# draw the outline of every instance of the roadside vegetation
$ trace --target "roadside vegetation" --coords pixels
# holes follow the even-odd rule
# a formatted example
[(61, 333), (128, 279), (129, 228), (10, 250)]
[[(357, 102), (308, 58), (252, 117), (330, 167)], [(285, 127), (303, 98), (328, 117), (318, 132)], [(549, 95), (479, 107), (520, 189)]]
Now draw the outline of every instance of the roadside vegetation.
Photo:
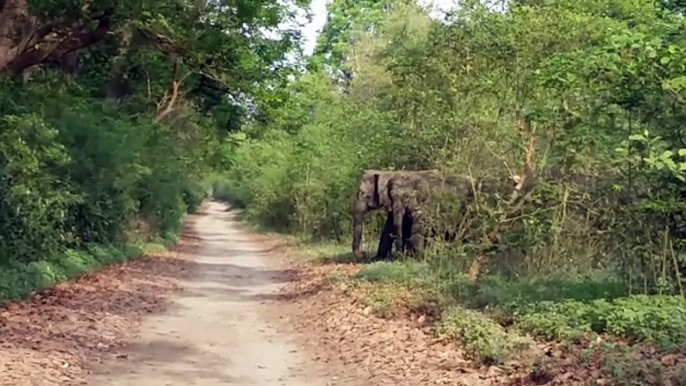
[(35, 291), (94, 270), (110, 263), (119, 262), (171, 245), (182, 228), (184, 216), (198, 207), (211, 187), (210, 176), (226, 166), (221, 146), (228, 132), (238, 129), (250, 114), (242, 98), (260, 101), (269, 82), (281, 82), (292, 69), (279, 69), (279, 62), (298, 40), (292, 30), (266, 36), (269, 31), (292, 17), (293, 5), (281, 5), (268, 1), (255, 5), (252, 1), (212, 2), (106, 1), (5, 0), (0, 2), (0, 301), (20, 299)]
[[(564, 0), (459, 1), (460, 8), (439, 21), (410, 1), (358, 1), (353, 3), (334, 0), (329, 6), (330, 15), (313, 55), (304, 62), (305, 70), (261, 106), (259, 117), (231, 135), (222, 147), (231, 166), (214, 185), (214, 195), (242, 207), (246, 220), (305, 239), (304, 250), (319, 263), (363, 263), (357, 275), (331, 278), (333, 284), (362, 288), (368, 310), (382, 317), (394, 317), (406, 312), (432, 317), (436, 333), (459, 341), (476, 362), (508, 367), (512, 360), (523, 361), (532, 381), (544, 383), (562, 369), (577, 368), (586, 380), (609, 379), (616, 385), (669, 385), (686, 383), (683, 349), (686, 345), (686, 247), (684, 234), (686, 147), (684, 140), (686, 31), (681, 3), (613, 0), (568, 1)], [(468, 214), (456, 209), (455, 198), (435, 199), (426, 213), (429, 225), (461, 224), (461, 243), (433, 241), (423, 256), (381, 263), (357, 262), (350, 252), (351, 206), (363, 169), (426, 169), (484, 178), (531, 173), (537, 183), (524, 204), (513, 207), (498, 199), (472, 202)], [(368, 220), (364, 236), (367, 246), (376, 244), (385, 213)]]

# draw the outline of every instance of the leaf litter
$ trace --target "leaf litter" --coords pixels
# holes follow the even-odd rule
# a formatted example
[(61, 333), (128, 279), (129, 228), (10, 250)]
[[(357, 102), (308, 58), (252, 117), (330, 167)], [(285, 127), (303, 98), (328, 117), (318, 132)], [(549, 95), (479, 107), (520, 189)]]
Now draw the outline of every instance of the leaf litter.
[(189, 261), (179, 258), (178, 252), (186, 248), (192, 248), (197, 241), (190, 236), (181, 238), (175, 252), (147, 256), (111, 266), (99, 271), (39, 292), (22, 302), (6, 304), (0, 308), (0, 385), (14, 386), (31, 385), (84, 385), (91, 366), (118, 355), (117, 351), (124, 345), (124, 338), (136, 332), (142, 318), (153, 313), (162, 311), (167, 303), (165, 294), (178, 289), (177, 279), (189, 273), (193, 266)]
[[(294, 333), (331, 379), (330, 385), (355, 385), (364, 380), (364, 385), (396, 385), (400, 386), (439, 385), (580, 385), (594, 379), (597, 384), (609, 384), (597, 370), (601, 357), (594, 358), (592, 369), (580, 367), (573, 357), (563, 353), (552, 343), (542, 348), (550, 360), (543, 372), (510, 371), (494, 366), (478, 366), (466, 359), (458, 344), (435, 337), (430, 323), (433, 317), (405, 312), (388, 319), (377, 318), (359, 294), (370, 288), (350, 288), (346, 283), (335, 285), (328, 278), (354, 275), (361, 267), (354, 264), (334, 264), (320, 265), (292, 258), (295, 254), (281, 238), (247, 233), (257, 242), (269, 245), (267, 251), (273, 262), (277, 257), (289, 281), (276, 298), (267, 298), (263, 303), (266, 318), (277, 321), (281, 331)], [(174, 253), (149, 256), (114, 266), (38, 293), (24, 302), (8, 304), (0, 308), (0, 385), (85, 385), (90, 367), (106, 360), (119, 358), (125, 337), (135, 334), (142, 318), (163, 310), (168, 303), (165, 295), (179, 288), (177, 279), (190, 273), (194, 265), (178, 256), (197, 247), (199, 239), (186, 231)], [(678, 362), (683, 356), (663, 357), (661, 361)], [(558, 371), (549, 371), (551, 366)]]
[(318, 265), (289, 258), (289, 252), (280, 254), (281, 264), (289, 268), (290, 282), (283, 288), (281, 296), (273, 301), (267, 309), (270, 314), (278, 313), (280, 330), (297, 334), (301, 343), (311, 351), (315, 359), (337, 376), (340, 386), (364, 379), (367, 385), (395, 385), (399, 386), (438, 385), (476, 385), (499, 384), (488, 381), (489, 375), (473, 369), (470, 362), (464, 358), (459, 347), (452, 342), (442, 340), (434, 336), (423, 318), (405, 318), (383, 319), (371, 315), (359, 298), (351, 295), (344, 286), (331, 285), (327, 278), (333, 275), (352, 275), (360, 269), (354, 264)]
[[(328, 278), (352, 276), (359, 272), (361, 264), (321, 264), (296, 258), (298, 251), (287, 247), (274, 254), (272, 260), (287, 268), (289, 281), (283, 288), (280, 296), (270, 301), (265, 310), (270, 318), (278, 317), (281, 331), (294, 333), (313, 356), (331, 374), (335, 374), (339, 385), (349, 385), (364, 379), (366, 385), (379, 386), (387, 385), (408, 386), (439, 385), (493, 385), (523, 386), (536, 385), (565, 385), (612, 384), (600, 371), (600, 359), (582, 365), (579, 360), (583, 346), (575, 347), (571, 352), (562, 350), (559, 343), (539, 342), (529, 354), (541, 354), (539, 363), (532, 367), (529, 358), (510, 361), (501, 366), (477, 364), (467, 358), (460, 346), (454, 342), (438, 338), (432, 328), (433, 315), (421, 315), (404, 309), (389, 318), (378, 318), (364, 301), (366, 291), (383, 289), (383, 284), (373, 283), (348, 285), (344, 282), (335, 284)], [(402, 297), (408, 294), (395, 294)]]

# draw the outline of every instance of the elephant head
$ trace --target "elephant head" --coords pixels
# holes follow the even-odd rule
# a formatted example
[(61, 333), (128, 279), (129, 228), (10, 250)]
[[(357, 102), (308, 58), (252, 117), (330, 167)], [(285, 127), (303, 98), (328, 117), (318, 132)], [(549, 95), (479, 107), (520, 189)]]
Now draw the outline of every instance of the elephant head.
[(396, 172), (391, 171), (367, 170), (362, 176), (357, 193), (353, 211), (353, 254), (358, 257), (362, 257), (363, 254), (361, 246), (362, 240), (363, 222), (365, 214), (371, 211), (378, 210), (385, 206), (390, 210), (390, 203), (388, 197), (386, 188), (388, 181)]
[(392, 210), (391, 203), (388, 193), (388, 183), (391, 178), (398, 175), (415, 174), (436, 173), (436, 170), (408, 171), (394, 171), (366, 170), (363, 175), (360, 182), (353, 210), (353, 254), (358, 257), (363, 257), (362, 247), (361, 249), (364, 217), (368, 212), (384, 208), (389, 212)]

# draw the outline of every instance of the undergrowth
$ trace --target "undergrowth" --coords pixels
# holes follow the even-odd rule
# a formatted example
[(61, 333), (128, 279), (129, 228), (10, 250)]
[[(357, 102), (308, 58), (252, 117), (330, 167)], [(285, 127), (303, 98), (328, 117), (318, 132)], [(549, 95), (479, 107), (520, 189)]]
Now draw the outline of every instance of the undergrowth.
[(167, 250), (170, 241), (150, 243), (132, 243), (118, 246), (114, 245), (106, 246), (94, 244), (83, 250), (68, 250), (63, 255), (36, 260), (26, 264), (15, 262), (0, 267), (0, 303), (4, 303), (23, 299), (38, 291), (48, 288), (60, 283), (77, 278), (85, 274), (93, 272), (112, 264), (124, 262), (148, 254), (161, 253)]
[(491, 364), (496, 363), (503, 363), (515, 353), (530, 346), (532, 341), (529, 337), (513, 332), (506, 331), (502, 326), (496, 323), (485, 315), (477, 311), (455, 306), (445, 311), (441, 321), (437, 325), (436, 332), (441, 336), (449, 337), (461, 343), (464, 349), (475, 359), (483, 363)]
[[(686, 379), (684, 369), (665, 361), (671, 354), (681, 359), (679, 350), (686, 345), (686, 299), (679, 296), (657, 295), (627, 295), (621, 282), (602, 272), (584, 275), (570, 275), (566, 277), (505, 279), (494, 275), (485, 277), (477, 283), (471, 282), (466, 276), (439, 269), (429, 261), (404, 260), (404, 261), (364, 263), (355, 275), (336, 274), (329, 278), (331, 282), (345, 283), (346, 287), (364, 287), (362, 303), (370, 314), (383, 318), (400, 317), (399, 306), (414, 314), (430, 315), (435, 321), (435, 331), (438, 336), (458, 341), (470, 358), (485, 364), (503, 364), (511, 360), (526, 361), (532, 373), (544, 378), (559, 370), (553, 358), (543, 355), (537, 345), (546, 342), (555, 344), (561, 349), (578, 356), (579, 365), (597, 366), (604, 374), (618, 384), (669, 384), (663, 382)], [(300, 243), (301, 256), (318, 264), (333, 264), (356, 262), (344, 245)]]
[(508, 282), (496, 277), (489, 277), (476, 284), (470, 284), (465, 277), (453, 277), (451, 281), (433, 275), (428, 263), (409, 262), (376, 263), (363, 267), (355, 278), (359, 280), (415, 286), (420, 289), (436, 288), (443, 297), (470, 309), (482, 311), (492, 319), (505, 326), (514, 325), (519, 330), (547, 340), (578, 340), (590, 337), (594, 334), (611, 334), (624, 338), (634, 343), (644, 342), (653, 344), (665, 349), (686, 345), (686, 299), (680, 296), (656, 295), (622, 296), (621, 283), (600, 281), (590, 277), (564, 280), (556, 279), (546, 281), (524, 279)]
[[(232, 162), (223, 182), (215, 185), (215, 194), (244, 207), (247, 220), (307, 239), (339, 243), (361, 235), (367, 252), (376, 244), (386, 211), (350, 213), (356, 197), (377, 197), (389, 187), (360, 180), (366, 170), (438, 170), (449, 176), (473, 176), (471, 187), (457, 186), (442, 193), (426, 184), (432, 198), (419, 207), (424, 228), (431, 233), (456, 236), (455, 241), (433, 240), (421, 261), (367, 264), (352, 280), (421, 293), (413, 309), (441, 307), (439, 328), (488, 360), (501, 361), (518, 345), (501, 343), (503, 337), (531, 336), (550, 345), (585, 346), (595, 339), (617, 338), (620, 345), (642, 348), (638, 358), (661, 355), (682, 344), (686, 264), (686, 231), (683, 226), (686, 156), (682, 134), (686, 85), (680, 65), (686, 56), (682, 3), (598, 0), (589, 2), (553, 1), (505, 1), (502, 8), (483, 1), (466, 1), (442, 21), (433, 20), (427, 11), (408, 4), (386, 3), (367, 12), (355, 8), (358, 2), (333, 7), (328, 32), (371, 25), (335, 42), (336, 53), (324, 44), (309, 61), (307, 69), (281, 90), (289, 97), (264, 118), (247, 124), (223, 147)], [(346, 248), (319, 250), (309, 257), (328, 263), (360, 262), (350, 254)], [(389, 296), (376, 294), (373, 303), (384, 310)], [(621, 379), (621, 371), (611, 371), (602, 360), (596, 360), (610, 373)], [(421, 307), (422, 299), (432, 299), (431, 307)], [(337, 34), (323, 34), (322, 43)], [(360, 200), (359, 209), (372, 207)]]

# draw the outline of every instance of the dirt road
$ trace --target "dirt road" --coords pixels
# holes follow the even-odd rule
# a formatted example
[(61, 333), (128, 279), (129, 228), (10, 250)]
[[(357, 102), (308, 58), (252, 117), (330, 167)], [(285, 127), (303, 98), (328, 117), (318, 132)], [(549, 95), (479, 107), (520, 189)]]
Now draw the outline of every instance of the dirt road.
[(196, 272), (181, 283), (183, 290), (166, 313), (145, 319), (138, 337), (130, 342), (120, 359), (99, 366), (89, 383), (95, 386), (216, 385), (251, 385), (325, 386), (331, 383), (318, 374), (308, 359), (288, 337), (277, 334), (275, 328), (259, 315), (263, 299), (279, 290), (282, 272), (268, 268), (260, 257), (260, 247), (238, 228), (237, 222), (223, 204), (211, 202), (206, 207), (205, 214), (198, 219), (195, 231), (201, 240), (199, 248), (189, 257), (196, 262)]

